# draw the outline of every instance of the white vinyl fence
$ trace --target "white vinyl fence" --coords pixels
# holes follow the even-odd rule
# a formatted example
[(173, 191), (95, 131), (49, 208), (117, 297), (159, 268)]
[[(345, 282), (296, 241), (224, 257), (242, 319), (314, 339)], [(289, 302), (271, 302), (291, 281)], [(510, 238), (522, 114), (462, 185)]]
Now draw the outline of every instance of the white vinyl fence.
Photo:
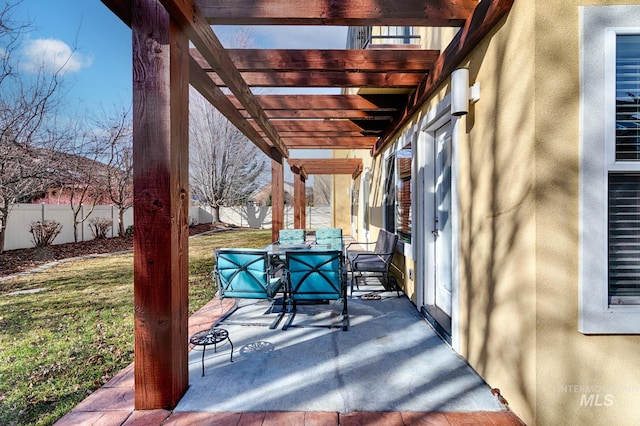
[[(60, 244), (74, 241), (73, 224), (73, 213), (69, 205), (33, 204), (17, 204), (12, 207), (8, 219), (5, 240), (5, 250), (10, 250), (34, 247), (32, 236), (29, 231), (31, 223), (44, 220), (54, 220), (62, 224), (62, 229), (53, 244)], [(242, 227), (271, 229), (271, 207), (223, 207), (221, 211), (221, 221)], [(331, 222), (331, 210), (329, 206), (307, 207), (306, 217), (307, 221), (307, 229), (322, 227), (329, 227)], [(118, 208), (111, 206), (95, 206), (90, 218), (103, 217), (113, 219), (113, 225), (108, 236), (112, 237), (117, 236), (118, 228)], [(193, 206), (190, 210), (190, 215), (199, 223), (210, 223), (212, 219), (209, 209), (203, 207)], [(90, 240), (94, 238), (89, 226), (89, 218), (78, 228), (78, 237), (80, 241)], [(293, 228), (293, 209), (289, 206), (285, 206), (285, 228)], [(125, 211), (124, 220), (124, 229), (133, 224), (133, 208)]]

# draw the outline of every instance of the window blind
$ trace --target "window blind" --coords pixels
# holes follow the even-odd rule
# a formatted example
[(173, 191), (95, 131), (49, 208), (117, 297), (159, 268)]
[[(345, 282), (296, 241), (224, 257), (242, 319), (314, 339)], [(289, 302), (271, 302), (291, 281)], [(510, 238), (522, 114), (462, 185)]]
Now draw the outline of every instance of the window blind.
[[(640, 173), (633, 171), (619, 171), (608, 173), (608, 280), (609, 304), (640, 304)], [(617, 162), (640, 162), (640, 35), (617, 34), (616, 39), (616, 118), (615, 158)]]
[(395, 214), (396, 195), (395, 186), (395, 179), (396, 175), (395, 166), (396, 161), (395, 156), (390, 156), (386, 161), (386, 171), (387, 171), (384, 189), (385, 198), (384, 203), (385, 214), (384, 217), (384, 229), (392, 233), (396, 233)]
[(608, 225), (609, 230), (608, 243), (608, 270), (609, 304), (640, 304), (640, 173), (610, 173), (608, 188)]
[(640, 161), (640, 35), (617, 35), (616, 42), (616, 161)]

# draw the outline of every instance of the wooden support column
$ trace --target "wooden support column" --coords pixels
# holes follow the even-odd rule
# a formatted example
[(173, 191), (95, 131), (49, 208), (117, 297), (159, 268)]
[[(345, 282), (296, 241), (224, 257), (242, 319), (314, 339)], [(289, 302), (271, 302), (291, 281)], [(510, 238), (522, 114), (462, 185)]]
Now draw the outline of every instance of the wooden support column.
[(168, 14), (157, 0), (132, 0), (133, 78), (134, 230), (134, 309), (135, 333), (135, 410), (174, 408), (188, 387), (188, 209), (189, 205), (188, 178), (188, 113), (189, 45), (187, 37), (170, 19)]
[(294, 228), (302, 229), (306, 229), (306, 183), (307, 175), (304, 169), (292, 165), (291, 169), (294, 175)]
[(272, 179), (272, 196), (271, 200), (272, 208), (272, 241), (274, 242), (279, 239), (279, 231), (284, 228), (284, 170), (283, 159), (279, 152), (273, 149), (271, 165)]

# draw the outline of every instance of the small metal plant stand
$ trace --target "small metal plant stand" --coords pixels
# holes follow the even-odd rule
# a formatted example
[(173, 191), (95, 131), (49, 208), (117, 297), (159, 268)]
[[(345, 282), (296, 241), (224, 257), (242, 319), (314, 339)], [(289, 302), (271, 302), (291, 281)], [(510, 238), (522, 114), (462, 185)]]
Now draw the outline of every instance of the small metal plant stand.
[(217, 344), (228, 340), (231, 348), (230, 362), (233, 362), (233, 345), (231, 339), (230, 341), (228, 330), (221, 328), (209, 328), (211, 329), (201, 330), (190, 337), (190, 343), (195, 346), (203, 346), (202, 361), (202, 376), (205, 376), (204, 363), (204, 359), (207, 345), (214, 345), (214, 352), (217, 352)]

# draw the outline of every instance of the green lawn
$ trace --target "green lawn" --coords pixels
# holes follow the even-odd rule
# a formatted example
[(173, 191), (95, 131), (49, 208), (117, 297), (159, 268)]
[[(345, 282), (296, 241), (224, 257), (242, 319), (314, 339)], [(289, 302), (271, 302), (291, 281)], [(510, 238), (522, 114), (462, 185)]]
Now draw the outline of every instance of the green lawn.
[[(133, 254), (124, 254), (64, 263), (46, 270), (0, 283), (0, 425), (48, 425), (53, 423), (133, 360)], [(216, 291), (211, 280), (213, 263), (212, 250), (221, 247), (263, 247), (271, 241), (271, 231), (239, 231), (235, 230), (190, 238), (189, 308), (191, 314), (212, 299)], [(8, 296), (8, 291), (45, 289), (37, 293)]]

